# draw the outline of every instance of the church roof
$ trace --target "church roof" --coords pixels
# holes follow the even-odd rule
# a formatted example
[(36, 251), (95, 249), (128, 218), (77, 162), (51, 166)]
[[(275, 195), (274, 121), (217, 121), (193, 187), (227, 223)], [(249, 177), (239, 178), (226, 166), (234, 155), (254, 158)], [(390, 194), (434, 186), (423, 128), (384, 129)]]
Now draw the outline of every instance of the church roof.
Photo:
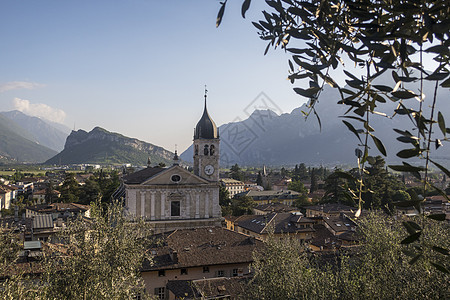
[(148, 167), (146, 168), (141, 170), (130, 174), (125, 176), (124, 177), (123, 179), (124, 183), (129, 184), (139, 184), (143, 182), (157, 174), (167, 169), (163, 168), (157, 167)]
[(217, 139), (219, 136), (218, 128), (210, 116), (209, 116), (206, 105), (206, 97), (205, 100), (205, 105), (203, 114), (201, 118), (197, 124), (195, 128), (194, 137), (194, 139)]

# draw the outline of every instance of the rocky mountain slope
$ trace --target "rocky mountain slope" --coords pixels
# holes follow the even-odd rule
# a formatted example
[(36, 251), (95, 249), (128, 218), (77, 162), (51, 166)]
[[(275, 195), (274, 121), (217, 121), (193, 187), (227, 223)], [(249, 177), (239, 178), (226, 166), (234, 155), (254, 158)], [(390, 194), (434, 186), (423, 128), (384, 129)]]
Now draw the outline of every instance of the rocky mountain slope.
[(117, 133), (110, 132), (100, 127), (95, 127), (92, 131), (88, 132), (83, 130), (73, 131), (67, 138), (63, 151), (45, 162), (45, 164), (77, 164), (84, 163), (107, 164), (121, 164), (130, 163), (136, 165), (145, 165), (150, 157), (152, 164), (164, 163), (167, 164), (172, 164), (173, 153), (162, 148), (149, 143), (144, 142), (134, 138), (130, 138)]
[[(339, 98), (335, 90), (328, 88), (323, 91), (319, 102), (316, 107), (321, 121), (322, 129), (312, 113), (306, 121), (301, 111), (308, 111), (305, 104), (289, 113), (278, 115), (269, 110), (257, 110), (245, 120), (238, 122), (225, 124), (219, 127), (221, 143), (221, 166), (229, 166), (235, 163), (248, 166), (277, 165), (292, 165), (300, 163), (333, 165), (338, 164), (349, 164), (354, 165), (356, 161), (355, 150), (358, 146), (358, 140), (345, 126), (342, 122), (347, 107), (337, 104)], [(395, 154), (406, 146), (396, 140), (397, 135), (392, 128), (412, 129), (412, 124), (408, 117), (397, 115), (393, 119), (375, 115), (371, 119), (371, 123), (375, 130), (374, 134), (383, 141), (388, 153), (385, 161), (392, 162), (399, 161)], [(450, 165), (450, 143), (444, 143), (445, 146), (433, 151), (433, 156), (444, 165)], [(450, 95), (445, 89), (439, 96), (439, 101), (442, 105), (438, 109), (449, 121), (450, 113), (450, 103), (444, 99)], [(391, 115), (397, 104), (393, 102), (384, 104), (380, 110)], [(181, 154), (181, 158), (186, 161), (192, 162), (192, 146)], [(371, 140), (371, 156), (380, 154)], [(408, 99), (407, 105), (418, 106), (419, 102), (414, 99)]]
[(65, 141), (71, 130), (63, 125), (54, 123), (35, 117), (30, 116), (16, 110), (13, 111), (0, 112), (0, 114), (14, 122), (16, 126), (21, 128), (21, 132), (26, 132), (25, 136), (23, 133), (21, 135), (46, 147), (60, 152), (64, 147)]
[(15, 122), (8, 118), (0, 114), (0, 163), (4, 164), (13, 163), (39, 163), (48, 159), (57, 153), (56, 151), (39, 144), (35, 137), (20, 126)]

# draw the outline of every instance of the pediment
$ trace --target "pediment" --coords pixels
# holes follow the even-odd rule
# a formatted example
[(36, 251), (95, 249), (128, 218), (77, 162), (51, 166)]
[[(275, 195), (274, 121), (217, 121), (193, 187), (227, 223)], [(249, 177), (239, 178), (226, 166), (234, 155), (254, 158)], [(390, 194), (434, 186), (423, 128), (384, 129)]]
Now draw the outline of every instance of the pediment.
[(192, 185), (202, 184), (206, 184), (210, 183), (210, 182), (190, 172), (179, 166), (175, 165), (159, 173), (145, 181), (140, 184), (143, 185), (187, 185), (194, 184)]

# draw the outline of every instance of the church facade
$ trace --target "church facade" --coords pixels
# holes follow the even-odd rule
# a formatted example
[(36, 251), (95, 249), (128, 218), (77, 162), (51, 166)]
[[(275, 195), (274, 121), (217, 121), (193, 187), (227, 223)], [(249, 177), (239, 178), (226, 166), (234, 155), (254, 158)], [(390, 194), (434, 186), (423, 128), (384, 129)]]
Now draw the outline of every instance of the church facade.
[(128, 175), (123, 178), (125, 193), (125, 208), (127, 215), (131, 218), (142, 218), (154, 228), (155, 233), (159, 233), (179, 229), (217, 226), (221, 226), (221, 211), (219, 203), (219, 166), (220, 142), (218, 129), (207, 110), (205, 97), (205, 105), (203, 114), (194, 131), (194, 174), (179, 165), (177, 153), (175, 151), (174, 163), (171, 167), (165, 168), (149, 166), (137, 172)]

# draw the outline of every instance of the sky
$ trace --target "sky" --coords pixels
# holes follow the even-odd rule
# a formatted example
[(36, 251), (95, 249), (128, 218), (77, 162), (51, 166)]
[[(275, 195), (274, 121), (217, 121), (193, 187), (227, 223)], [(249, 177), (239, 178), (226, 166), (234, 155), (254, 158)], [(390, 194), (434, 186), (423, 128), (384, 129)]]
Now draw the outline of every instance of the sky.
[(305, 99), (298, 96), (288, 80), (288, 55), (281, 50), (271, 51), (264, 57), (266, 42), (260, 40), (251, 22), (261, 19), (261, 1), (253, 1), (245, 20), (240, 15), (242, 0), (228, 1), (224, 18), (220, 27), (216, 28), (215, 23), (220, 4), (218, 0), (175, 0), (165, 1), (143, 0), (21, 0), (23, 1), (0, 1), (0, 35), (2, 39), (0, 54), (0, 111), (18, 110), (64, 124), (71, 128), (89, 131), (97, 126), (164, 147), (168, 150), (181, 152), (191, 145), (195, 126), (203, 112), (205, 84), (208, 91), (208, 111), (218, 126), (226, 123), (245, 119), (254, 108), (272, 108), (276, 113), (290, 112), (304, 103)]

